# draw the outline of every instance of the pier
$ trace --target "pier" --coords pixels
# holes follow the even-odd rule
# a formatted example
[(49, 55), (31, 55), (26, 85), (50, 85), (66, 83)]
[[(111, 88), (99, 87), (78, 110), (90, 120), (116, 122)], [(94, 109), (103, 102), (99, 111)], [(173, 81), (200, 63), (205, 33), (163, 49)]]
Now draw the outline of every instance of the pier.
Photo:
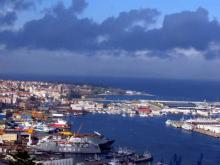
[(141, 155), (140, 155), (133, 153), (134, 154), (122, 155), (118, 155), (111, 157), (101, 158), (97, 158), (85, 161), (79, 164), (86, 165), (92, 165), (103, 164), (107, 164), (112, 162), (117, 163), (115, 162), (127, 164), (132, 163), (137, 163), (135, 164), (146, 162), (144, 163), (150, 162), (154, 159), (153, 158), (151, 154)]
[(194, 128), (193, 131), (206, 135), (211, 136), (216, 138), (220, 138), (220, 133), (217, 133), (205, 130), (196, 128)]
[[(203, 129), (196, 126), (199, 124), (195, 124), (195, 122), (190, 123), (182, 121), (173, 121), (169, 120), (165, 122), (167, 123), (166, 124), (176, 128), (180, 128), (185, 129), (189, 131), (197, 132), (205, 135), (217, 138), (220, 138), (220, 133), (216, 132), (214, 132), (208, 129)], [(190, 127), (186, 129), (183, 125), (185, 124), (188, 124)], [(209, 125), (206, 123), (204, 123), (204, 125)], [(211, 127), (214, 124), (210, 124)]]

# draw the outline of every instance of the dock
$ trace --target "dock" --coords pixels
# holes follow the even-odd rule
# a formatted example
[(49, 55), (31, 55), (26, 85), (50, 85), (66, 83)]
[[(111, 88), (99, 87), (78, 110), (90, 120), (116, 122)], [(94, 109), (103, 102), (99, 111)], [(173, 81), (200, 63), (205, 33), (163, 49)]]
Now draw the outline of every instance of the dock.
[(138, 158), (136, 155), (132, 155), (126, 156), (126, 155), (124, 156), (109, 158), (100, 159), (88, 161), (86, 161), (79, 164), (84, 165), (96, 165), (107, 164), (111, 162), (116, 161), (122, 163), (128, 164), (129, 163), (134, 163), (149, 162), (153, 160), (153, 158), (150, 154), (149, 157), (142, 158)]
[(184, 123), (185, 122), (177, 121), (172, 121), (170, 122), (172, 123), (168, 124), (176, 128), (182, 128), (182, 126)]
[(205, 130), (196, 128), (194, 128), (193, 131), (206, 135), (211, 136), (216, 138), (220, 138), (220, 133), (217, 133)]
[[(198, 133), (213, 137), (218, 138), (220, 138), (220, 133), (217, 133), (212, 131), (199, 128), (196, 127), (196, 124), (191, 123), (192, 127), (192, 129), (187, 130), (189, 131), (198, 132)], [(176, 128), (181, 128), (185, 129), (182, 127), (184, 123), (184, 121), (170, 121), (168, 125), (169, 125)]]

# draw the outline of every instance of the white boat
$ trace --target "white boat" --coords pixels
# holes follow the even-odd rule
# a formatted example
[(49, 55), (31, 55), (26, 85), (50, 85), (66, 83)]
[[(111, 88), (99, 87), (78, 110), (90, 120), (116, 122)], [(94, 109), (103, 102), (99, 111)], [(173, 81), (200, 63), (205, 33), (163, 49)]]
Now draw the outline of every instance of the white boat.
[(139, 114), (140, 117), (149, 117), (149, 115), (147, 114)]
[(100, 149), (103, 150), (107, 150), (111, 149), (112, 145), (114, 142), (114, 140), (107, 138), (103, 135), (97, 132), (94, 132), (94, 134), (76, 134), (73, 136), (69, 138), (70, 143), (71, 142), (78, 143), (88, 143), (95, 144), (99, 145)]
[(67, 127), (68, 126), (67, 121), (66, 121), (62, 119), (57, 119), (57, 120), (48, 124), (49, 127)]
[(54, 128), (49, 127), (45, 124), (41, 123), (37, 123), (37, 124), (33, 126), (33, 129), (38, 132), (46, 132), (47, 133), (54, 130)]
[(134, 117), (136, 115), (132, 113), (131, 114), (130, 112), (129, 117)]
[(55, 117), (60, 118), (65, 116), (62, 114), (54, 113), (50, 115), (53, 117)]
[(166, 120), (165, 124), (167, 125), (171, 125), (172, 121), (170, 120)]
[(122, 117), (126, 117), (126, 114), (124, 113), (123, 112)]
[(182, 128), (189, 131), (193, 130), (193, 126), (191, 124), (185, 123), (182, 125)]

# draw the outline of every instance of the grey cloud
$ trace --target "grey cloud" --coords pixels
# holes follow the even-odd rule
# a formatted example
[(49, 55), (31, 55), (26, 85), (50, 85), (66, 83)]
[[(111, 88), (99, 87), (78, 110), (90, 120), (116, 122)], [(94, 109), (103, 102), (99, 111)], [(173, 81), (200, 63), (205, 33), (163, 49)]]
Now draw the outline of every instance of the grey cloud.
[(88, 3), (84, 0), (72, 0), (72, 6), (69, 8), (74, 11), (73, 12), (77, 13), (75, 14), (81, 14), (79, 13), (83, 12), (83, 10), (87, 7)]
[[(27, 48), (32, 49), (63, 50), (86, 52), (94, 52), (98, 50), (124, 50), (128, 52), (132, 52), (142, 50), (150, 50), (152, 56), (169, 57), (168, 54), (160, 52), (171, 50), (177, 48), (193, 48), (202, 51), (208, 51), (204, 54), (208, 60), (210, 56), (217, 57), (217, 49), (208, 50), (210, 47), (210, 43), (220, 43), (220, 29), (219, 22), (209, 18), (208, 11), (203, 8), (200, 8), (195, 11), (185, 11), (178, 13), (167, 15), (165, 17), (161, 28), (152, 28), (160, 14), (156, 9), (139, 9), (121, 13), (115, 17), (109, 17), (101, 23), (98, 23), (88, 18), (79, 18), (77, 13), (82, 12), (88, 4), (83, 0), (73, 0), (72, 5), (66, 9), (62, 3), (57, 4), (52, 10), (45, 13), (44, 17), (38, 20), (33, 20), (26, 23), (22, 29), (14, 32), (8, 30), (0, 32), (0, 43), (6, 46), (7, 49)], [(213, 53), (208, 53), (212, 51)]]
[(210, 42), (220, 41), (220, 28), (219, 23), (215, 20), (209, 20), (208, 16), (208, 12), (202, 8), (197, 9), (199, 10), (193, 11), (186, 11), (179, 13), (169, 15), (165, 16), (164, 21), (162, 27), (158, 29), (154, 29), (146, 31), (146, 30), (140, 27), (136, 28), (132, 32), (121, 33), (116, 36), (109, 45), (114, 45), (120, 47), (121, 49), (132, 50), (144, 49), (161, 50), (167, 50), (178, 47), (187, 48), (193, 47), (200, 50), (206, 50)]
[(17, 17), (17, 16), (15, 12), (8, 12), (0, 14), (0, 25), (11, 25), (16, 21)]
[(89, 4), (84, 0), (72, 0), (71, 6), (66, 8), (63, 3), (62, 1), (59, 1), (55, 6), (51, 8), (46, 10), (46, 14), (50, 13), (51, 14), (55, 14), (53, 15), (59, 17), (63, 17), (67, 16), (69, 18), (73, 16), (75, 16), (82, 13), (87, 6)]
[(17, 13), (23, 10), (26, 10), (33, 6), (34, 6), (34, 2), (30, 0), (1, 0), (0, 3), (0, 26), (6, 26), (13, 25), (14, 23), (17, 19)]
[(33, 6), (34, 4), (35, 3), (31, 0), (1, 0), (0, 3), (0, 9), (9, 8), (13, 9), (14, 10), (24, 10), (29, 8)]
[[(25, 47), (28, 48), (42, 48), (51, 50), (62, 49), (80, 51), (117, 48), (113, 45), (109, 45), (107, 41), (118, 36), (121, 32), (126, 34), (126, 28), (128, 28), (135, 22), (140, 20), (144, 20), (146, 22), (146, 26), (153, 24), (158, 13), (156, 10), (149, 9), (137, 10), (133, 10), (129, 12), (125, 12), (121, 13), (118, 17), (108, 19), (101, 24), (99, 24), (90, 19), (86, 18), (78, 18), (69, 8), (65, 8), (63, 4), (59, 2), (52, 10), (47, 12), (44, 17), (38, 20), (33, 20), (26, 23), (22, 29), (16, 32), (5, 31), (0, 33), (0, 43), (5, 44), (8, 49), (13, 49)], [(108, 36), (109, 40), (100, 44), (96, 39), (101, 36)]]
[(204, 52), (204, 55), (206, 59), (210, 59), (219, 58), (220, 56), (220, 43), (218, 42), (211, 42), (208, 47)]
[(157, 15), (158, 17), (160, 13), (157, 10), (153, 9), (141, 9), (137, 10), (132, 10), (128, 12), (122, 12), (116, 17), (112, 17), (105, 19), (101, 25), (103, 29), (103, 31), (109, 32), (124, 31), (130, 28), (134, 24), (137, 22), (143, 21), (145, 23), (145, 27), (142, 28), (148, 28), (149, 25), (151, 25), (156, 22)]
[(195, 12), (187, 11), (185, 11), (180, 13), (169, 15), (164, 18), (163, 28), (157, 31), (157, 35), (161, 35), (163, 37), (160, 37), (163, 46), (160, 48), (164, 48), (183, 47), (187, 48), (188, 47), (193, 47), (199, 49), (206, 49), (208, 46), (210, 42), (220, 40), (220, 27), (218, 22), (214, 20), (209, 21), (208, 15), (208, 11), (202, 8), (198, 8)]

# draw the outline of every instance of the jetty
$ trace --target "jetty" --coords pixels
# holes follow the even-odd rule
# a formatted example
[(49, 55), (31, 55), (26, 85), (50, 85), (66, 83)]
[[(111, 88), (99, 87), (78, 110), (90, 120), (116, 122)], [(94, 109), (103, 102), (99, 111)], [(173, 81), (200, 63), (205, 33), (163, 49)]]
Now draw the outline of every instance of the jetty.
[(196, 132), (213, 137), (218, 138), (220, 138), (220, 132), (218, 131), (220, 127), (220, 123), (216, 123), (216, 121), (213, 121), (213, 123), (209, 121), (208, 123), (206, 122), (198, 122), (194, 121), (190, 122), (186, 121), (181, 121), (167, 120), (165, 124), (176, 128), (181, 128), (189, 131)]
[(216, 138), (220, 138), (220, 133), (217, 133), (206, 130), (202, 129), (194, 128), (193, 131), (206, 135), (211, 136)]

